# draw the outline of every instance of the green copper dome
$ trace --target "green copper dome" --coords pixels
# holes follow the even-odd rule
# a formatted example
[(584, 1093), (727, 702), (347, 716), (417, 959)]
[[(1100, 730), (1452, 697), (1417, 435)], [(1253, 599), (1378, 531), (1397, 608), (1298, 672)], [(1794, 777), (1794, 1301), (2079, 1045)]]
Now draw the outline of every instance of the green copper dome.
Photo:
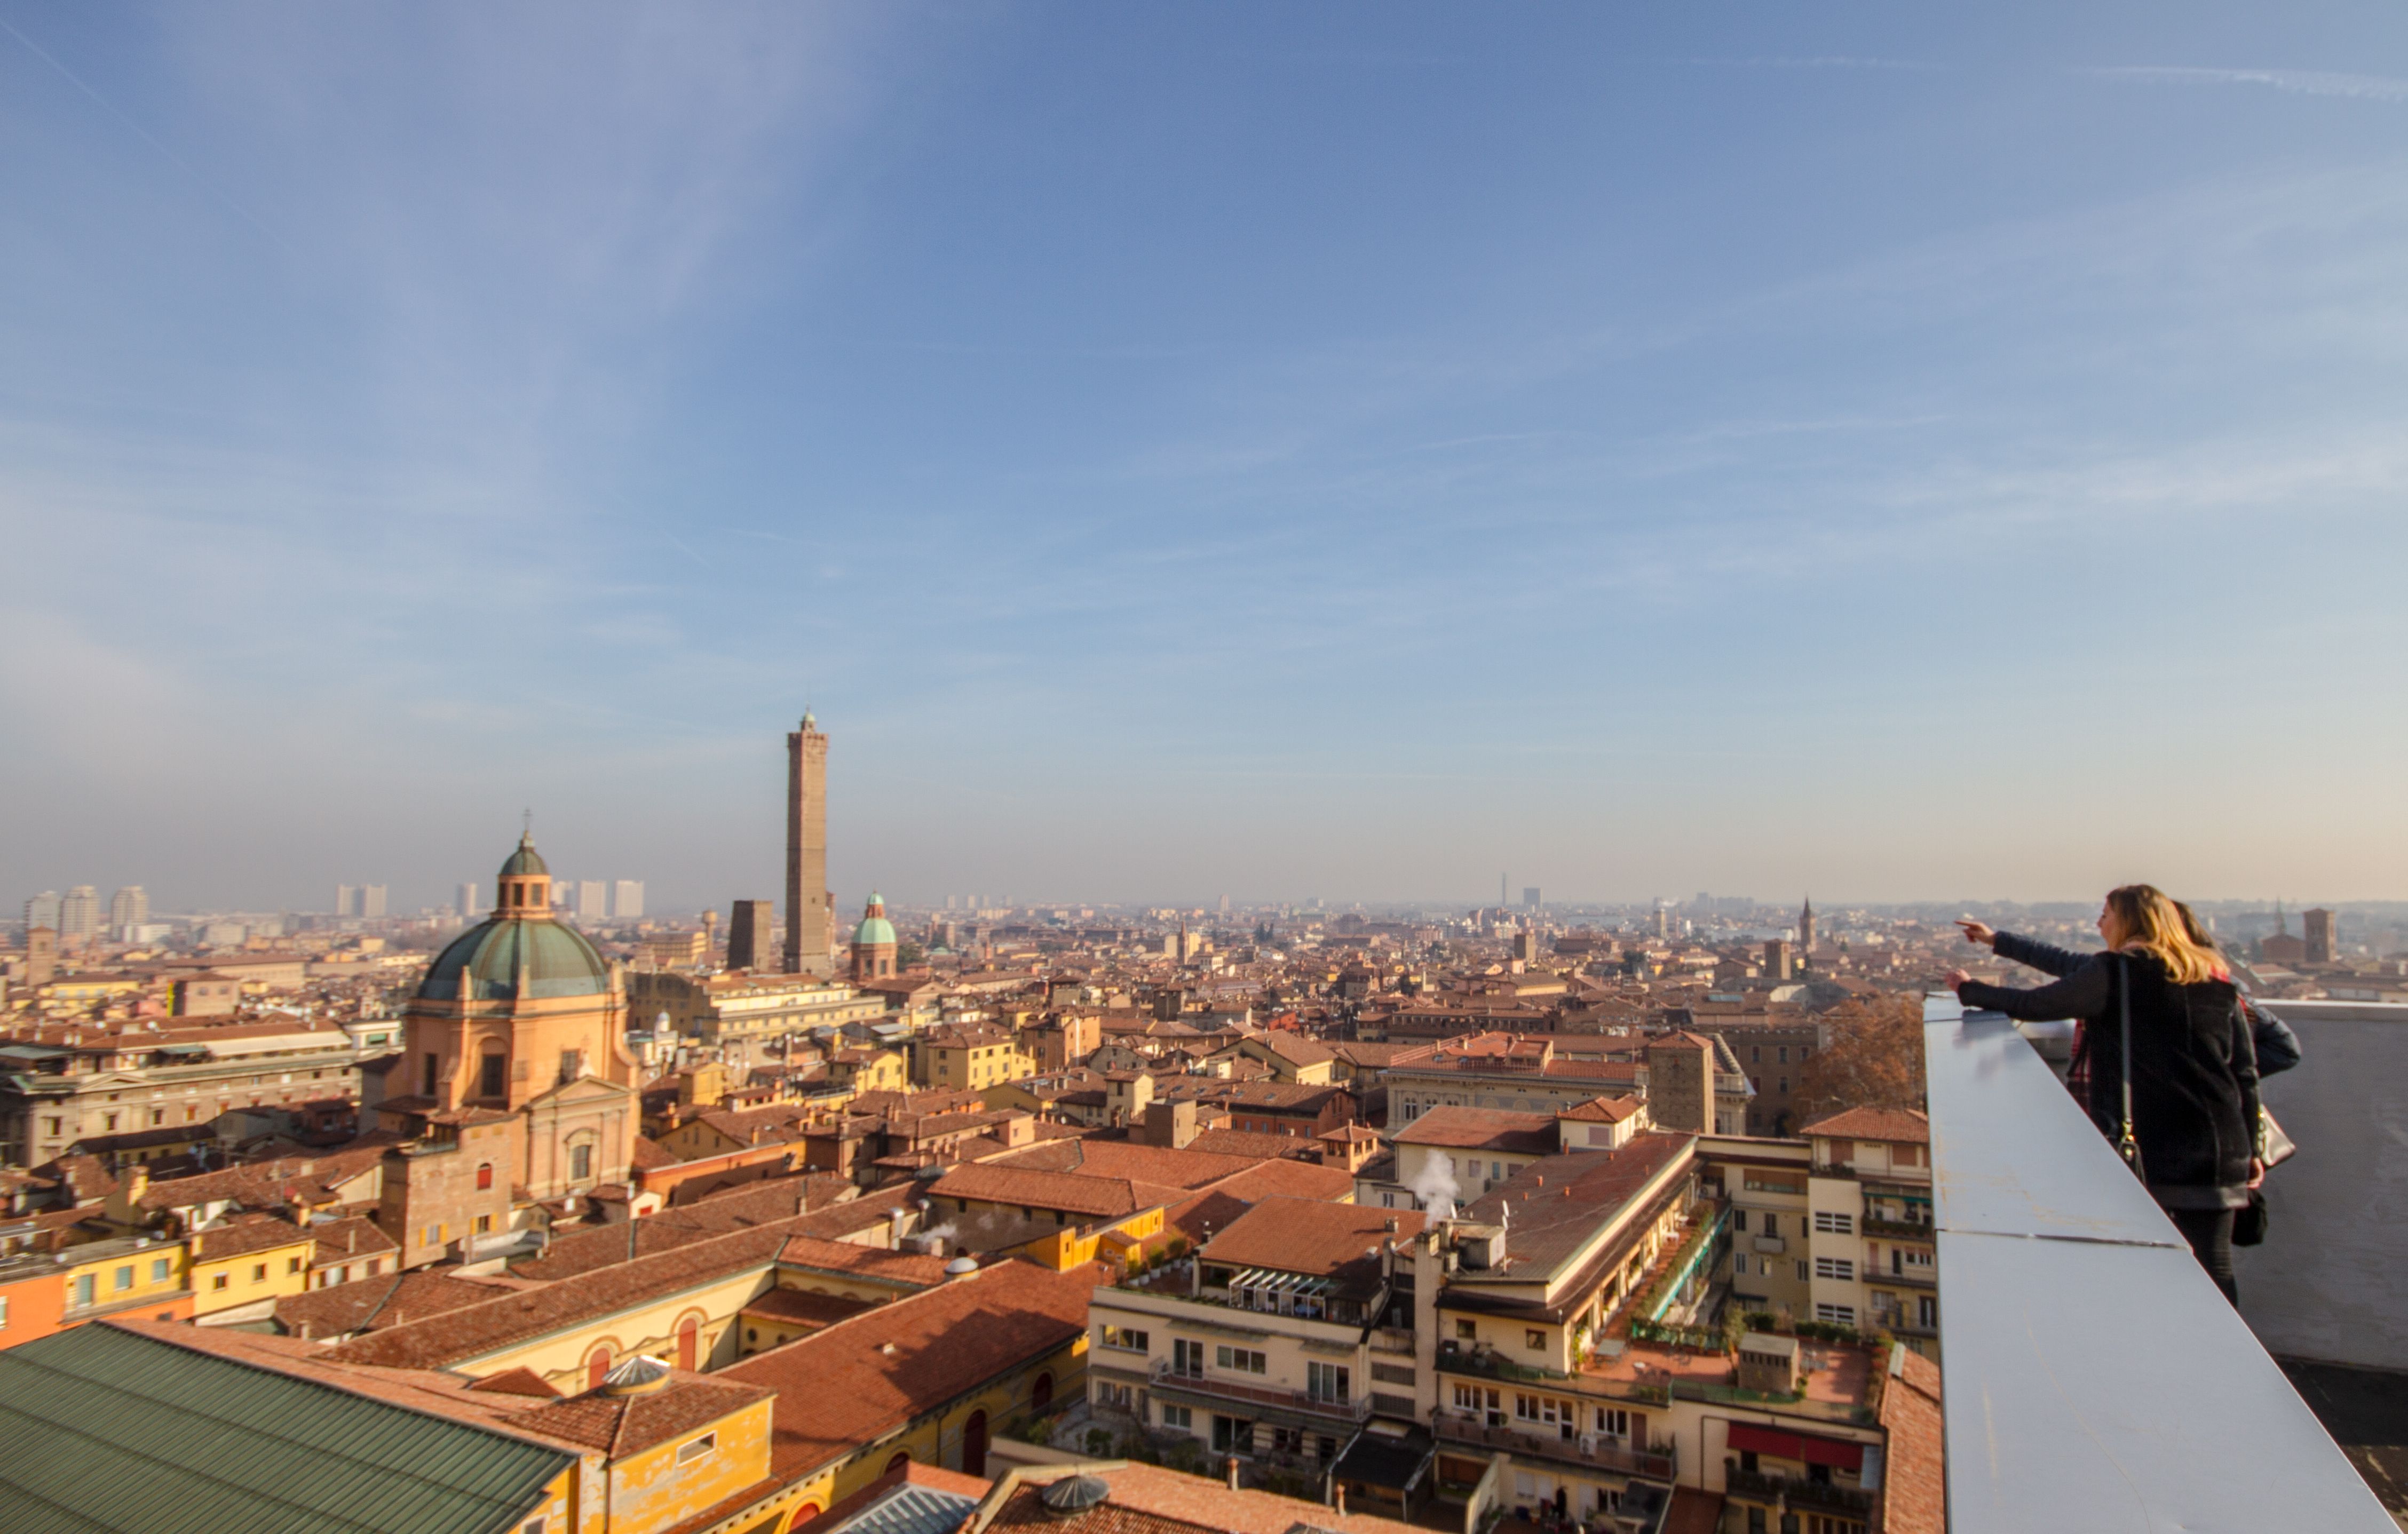
[(884, 907), (882, 896), (873, 892), (868, 904), (868, 912), (855, 931), (853, 940), (856, 945), (894, 945), (897, 941), (895, 928), (883, 914)]
[[(571, 926), (549, 918), (495, 918), (475, 926), (452, 941), (435, 961), (417, 993), (420, 997), (442, 1000), (498, 1000), (552, 998), (605, 994), (609, 984), (608, 966), (592, 945)], [(527, 980), (523, 996), (519, 988), (522, 965)]]
[(518, 849), (509, 857), (501, 867), (498, 877), (549, 876), (548, 865), (535, 850), (530, 832), (523, 833)]

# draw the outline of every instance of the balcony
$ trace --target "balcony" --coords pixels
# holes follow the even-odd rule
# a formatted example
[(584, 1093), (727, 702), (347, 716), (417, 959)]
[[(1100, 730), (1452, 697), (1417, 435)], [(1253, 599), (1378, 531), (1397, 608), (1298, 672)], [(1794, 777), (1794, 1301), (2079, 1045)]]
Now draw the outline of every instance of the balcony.
[(1272, 1410), (1352, 1423), (1366, 1420), (1371, 1409), (1369, 1396), (1332, 1400), (1309, 1392), (1229, 1379), (1223, 1375), (1179, 1372), (1167, 1360), (1154, 1363), (1151, 1374), (1154, 1389), (1208, 1397), (1215, 1400), (1262, 1410)]
[(1900, 1240), (1929, 1241), (1934, 1239), (1934, 1227), (1928, 1223), (1888, 1220), (1867, 1215), (1860, 1222), (1861, 1230), (1866, 1236)]
[(1562, 1382), (1571, 1377), (1565, 1373), (1542, 1368), (1518, 1364), (1489, 1352), (1464, 1351), (1450, 1344), (1441, 1344), (1435, 1365), (1441, 1371), (1470, 1375), (1493, 1380), (1529, 1383)]
[[(2321, 1534), (2399, 1534), (2394, 1522), (2264, 1348), (2201, 1271), (2178, 1234), (2014, 1024), (1936, 995), (1925, 1003), (1925, 1052), (1937, 1207), (1934, 1236), (1949, 1293), (1941, 1319), (1949, 1524), (1955, 1534), (2162, 1529), (2316, 1529)], [(2393, 1089), (2408, 1008), (2386, 1008), (2389, 1016), (2316, 1035), (2299, 1024), (2310, 1064), (2271, 1082), (2266, 1097), (2278, 1114), (2293, 1100), (2333, 1139), (2273, 1175), (2269, 1195), (2278, 1200), (2265, 1267), (2295, 1270), (2254, 1295), (2255, 1264), (2242, 1272), (2243, 1302), (2260, 1330), (2333, 1361), (2398, 1369), (2408, 1346), (2394, 1290), (2370, 1260), (2378, 1248), (2397, 1255), (2408, 1197)]]
[(1859, 1518), (1869, 1517), (1879, 1499), (1873, 1492), (1800, 1478), (1757, 1472), (1733, 1468), (1726, 1470), (1726, 1486), (1729, 1494), (1768, 1502), (1784, 1501), (1792, 1508), (1808, 1507), (1823, 1509)]
[(1547, 1457), (1599, 1469), (1670, 1482), (1677, 1465), (1672, 1455), (1632, 1451), (1614, 1439), (1590, 1433), (1563, 1437), (1559, 1428), (1541, 1430), (1506, 1426), (1491, 1426), (1440, 1407), (1433, 1415), (1433, 1433), (1442, 1442), (1479, 1446), (1519, 1455)]

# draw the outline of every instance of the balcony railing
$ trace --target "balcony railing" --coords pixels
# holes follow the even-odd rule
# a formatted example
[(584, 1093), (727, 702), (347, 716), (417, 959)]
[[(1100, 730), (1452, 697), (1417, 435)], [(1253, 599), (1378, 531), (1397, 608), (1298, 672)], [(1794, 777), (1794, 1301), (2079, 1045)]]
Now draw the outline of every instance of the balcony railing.
[[(2310, 1528), (2328, 1534), (2399, 1534), (2394, 1522), (2189, 1252), (2186, 1242), (2016, 1027), (1996, 1014), (1967, 1014), (1952, 997), (1933, 996), (1925, 1006), (1925, 1050), (1940, 1269), (1947, 1275), (1947, 1305), (1942, 1316), (1949, 1525), (1954, 1534), (2027, 1534), (2030, 1531)], [(2315, 1236), (2294, 1239), (2284, 1261), (2311, 1261)]]
[(1169, 1389), (1203, 1395), (1236, 1403), (1356, 1422), (1369, 1416), (1371, 1405), (1368, 1395), (1334, 1399), (1305, 1391), (1232, 1380), (1221, 1375), (1189, 1373), (1176, 1370), (1168, 1361), (1158, 1361), (1153, 1367), (1152, 1377), (1157, 1389)]
[(1861, 1228), (1865, 1235), (1896, 1239), (1928, 1241), (1934, 1240), (1934, 1227), (1927, 1223), (1889, 1220), (1867, 1215), (1861, 1221)]
[(1672, 1455), (1633, 1451), (1612, 1438), (1592, 1434), (1563, 1437), (1557, 1427), (1541, 1430), (1505, 1426), (1491, 1426), (1441, 1408), (1433, 1414), (1434, 1434), (1440, 1441), (1557, 1459), (1605, 1470), (1667, 1481), (1673, 1480), (1676, 1465)]
[(1784, 1500), (1792, 1507), (1811, 1506), (1865, 1517), (1870, 1514), (1878, 1499), (1873, 1492), (1800, 1478), (1750, 1471), (1733, 1467), (1726, 1471), (1727, 1490), (1740, 1496), (1770, 1501)]
[(1561, 1382), (1571, 1377), (1564, 1372), (1515, 1363), (1491, 1352), (1475, 1352), (1458, 1349), (1451, 1351), (1442, 1345), (1436, 1358), (1436, 1366), (1440, 1370), (1498, 1380), (1528, 1383)]

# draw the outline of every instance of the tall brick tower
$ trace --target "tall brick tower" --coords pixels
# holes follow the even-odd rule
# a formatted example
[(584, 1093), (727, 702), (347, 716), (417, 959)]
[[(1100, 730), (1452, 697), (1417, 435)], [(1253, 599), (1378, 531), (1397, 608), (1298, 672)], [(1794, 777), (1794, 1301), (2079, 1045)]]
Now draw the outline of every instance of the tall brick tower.
[(807, 711), (797, 731), (788, 734), (789, 770), (786, 880), (786, 928), (783, 953), (784, 972), (830, 977), (834, 974), (831, 923), (833, 904), (826, 879), (825, 782), (828, 738)]

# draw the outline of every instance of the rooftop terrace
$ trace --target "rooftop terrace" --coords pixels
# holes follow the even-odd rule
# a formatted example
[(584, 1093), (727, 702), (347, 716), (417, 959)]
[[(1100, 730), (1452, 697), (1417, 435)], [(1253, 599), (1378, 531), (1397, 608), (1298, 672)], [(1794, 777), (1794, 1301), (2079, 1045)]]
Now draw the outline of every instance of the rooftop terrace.
[[(1959, 1533), (2311, 1529), (2337, 1534), (2394, 1534), (2398, 1527), (2259, 1340), (2320, 1341), (2327, 1363), (2397, 1368), (2408, 1329), (2399, 1319), (2397, 1279), (2366, 1266), (2368, 1241), (2397, 1244), (2408, 1165), (2390, 1087), (2408, 1041), (2408, 1008), (2353, 1008), (2390, 1015), (2356, 1021), (2311, 1015), (2309, 1003), (2275, 1007), (2303, 1036), (2304, 1065), (2269, 1082), (2266, 1099), (2307, 1150), (2271, 1178), (2274, 1234), (2242, 1271), (2245, 1325), (2207, 1279), (2179, 1236), (2013, 1023), (1938, 996), (1926, 1001), (1925, 1025), (1940, 1267), (1950, 1301), (1942, 1317), (1950, 1527)], [(2382, 1315), (2356, 1327), (2318, 1322), (2300, 1297), (2318, 1296)], [(2286, 1110), (2315, 1104), (2314, 1123)]]

